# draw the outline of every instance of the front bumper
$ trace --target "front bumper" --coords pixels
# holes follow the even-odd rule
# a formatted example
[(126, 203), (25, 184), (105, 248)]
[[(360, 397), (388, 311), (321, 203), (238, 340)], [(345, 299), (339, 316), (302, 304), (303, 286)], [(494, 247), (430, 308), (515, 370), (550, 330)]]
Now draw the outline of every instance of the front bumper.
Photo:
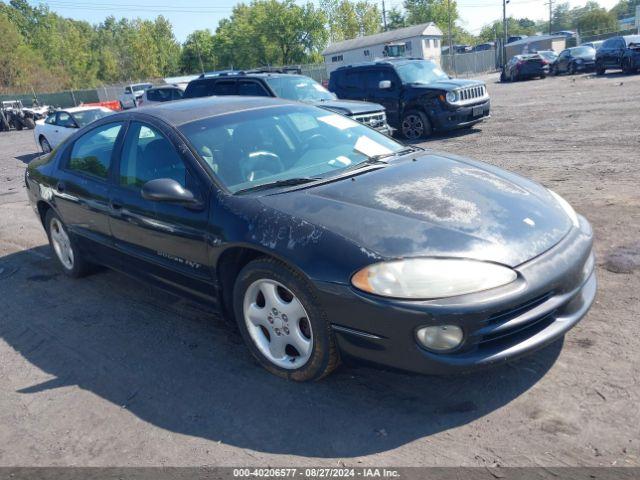
[(577, 63), (576, 61), (576, 70), (580, 72), (590, 72), (595, 70), (595, 61), (591, 62), (587, 62)]
[(490, 117), (490, 100), (485, 101), (474, 105), (463, 106), (452, 109), (443, 109), (439, 111), (431, 111), (430, 116), (434, 129), (440, 131), (452, 130), (469, 126), (476, 124)]
[[(483, 292), (438, 300), (426, 301), (403, 301), (369, 296), (345, 285), (319, 284), (321, 300), (333, 324), (339, 347), (344, 355), (395, 368), (427, 374), (444, 374), (468, 371), (512, 360), (531, 353), (557, 340), (584, 317), (594, 300), (596, 292), (595, 264), (592, 252), (592, 237), (588, 223), (581, 217), (582, 229), (573, 229), (552, 249), (516, 268), (518, 279), (509, 285)], [(415, 333), (421, 326), (451, 324), (461, 326), (466, 337), (460, 348), (453, 353), (441, 354), (429, 352), (418, 344)]]

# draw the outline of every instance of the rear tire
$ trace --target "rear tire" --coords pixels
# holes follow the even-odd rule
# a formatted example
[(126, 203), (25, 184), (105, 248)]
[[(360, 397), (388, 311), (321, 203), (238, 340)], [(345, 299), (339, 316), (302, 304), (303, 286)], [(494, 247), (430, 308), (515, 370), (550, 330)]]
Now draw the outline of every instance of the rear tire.
[(31, 129), (35, 129), (35, 123), (33, 119), (31, 118), (25, 118), (24, 120), (24, 124), (26, 128)]
[(602, 63), (600, 62), (598, 63), (596, 63), (596, 75), (600, 76), (605, 74), (606, 70), (606, 69)]
[(45, 217), (45, 227), (51, 248), (59, 266), (67, 276), (74, 278), (80, 278), (90, 272), (91, 268), (91, 264), (85, 260), (75, 241), (58, 215), (50, 208)]
[(417, 140), (429, 137), (433, 132), (431, 123), (426, 115), (422, 112), (418, 110), (410, 110), (404, 114), (400, 127), (401, 133), (404, 138), (408, 140)]
[(577, 69), (575, 63), (571, 63), (569, 66), (569, 71), (567, 72), (571, 75), (576, 75), (577, 71)]
[(268, 258), (259, 258), (247, 264), (240, 272), (235, 282), (233, 294), (234, 312), (240, 332), (251, 353), (266, 370), (279, 377), (300, 382), (317, 380), (331, 373), (339, 364), (339, 355), (331, 325), (312, 288), (302, 275), (278, 261)]
[(622, 69), (623, 73), (628, 75), (631, 74), (635, 73), (636, 69), (632, 67), (631, 60), (629, 59), (624, 59), (622, 63)]

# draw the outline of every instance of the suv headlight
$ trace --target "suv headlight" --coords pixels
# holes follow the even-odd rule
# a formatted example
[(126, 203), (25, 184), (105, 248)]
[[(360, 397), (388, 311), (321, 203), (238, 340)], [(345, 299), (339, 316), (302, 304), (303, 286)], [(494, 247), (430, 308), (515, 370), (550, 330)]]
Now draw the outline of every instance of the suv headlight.
[(448, 91), (445, 97), (447, 102), (449, 103), (453, 103), (457, 101), (457, 96), (456, 92), (452, 91)]
[(578, 229), (580, 225), (578, 217), (576, 213), (569, 203), (563, 198), (552, 190), (548, 189), (548, 190), (565, 212), (571, 220), (573, 224)]
[(516, 272), (509, 268), (497, 264), (479, 261), (462, 259), (450, 259), (428, 258), (426, 259), (410, 259), (378, 263), (366, 267), (357, 272), (351, 279), (353, 286), (365, 292), (386, 297), (406, 299), (431, 299), (455, 296), (486, 290), (508, 284), (517, 278)]

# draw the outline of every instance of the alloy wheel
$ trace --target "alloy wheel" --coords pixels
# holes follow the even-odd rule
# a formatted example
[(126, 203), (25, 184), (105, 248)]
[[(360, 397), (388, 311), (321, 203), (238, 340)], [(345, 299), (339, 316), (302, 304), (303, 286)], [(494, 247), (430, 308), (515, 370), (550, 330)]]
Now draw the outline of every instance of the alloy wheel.
[(419, 115), (415, 114), (409, 114), (403, 119), (402, 126), (402, 132), (406, 139), (411, 139), (411, 140), (420, 138), (424, 134), (425, 126), (422, 119)]
[(244, 295), (243, 306), (243, 314), (246, 326), (252, 340), (257, 349), (273, 364), (284, 369), (296, 369), (302, 367), (309, 359), (313, 350), (313, 334), (308, 315), (302, 303), (292, 292), (279, 282), (269, 279), (261, 279), (252, 283), (247, 289)]
[(53, 248), (58, 258), (65, 268), (72, 271), (74, 264), (74, 254), (69, 237), (62, 224), (55, 216), (50, 223), (50, 235)]

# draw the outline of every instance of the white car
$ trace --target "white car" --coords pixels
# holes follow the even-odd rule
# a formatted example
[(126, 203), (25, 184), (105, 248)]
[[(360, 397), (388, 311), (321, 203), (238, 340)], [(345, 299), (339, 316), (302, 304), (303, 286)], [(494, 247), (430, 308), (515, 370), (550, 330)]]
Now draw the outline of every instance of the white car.
[(185, 91), (186, 85), (182, 84), (169, 84), (167, 85), (155, 86), (144, 91), (143, 95), (137, 100), (137, 107), (144, 106), (153, 104), (182, 99)]
[(36, 142), (46, 154), (56, 147), (69, 136), (79, 129), (94, 121), (114, 113), (112, 110), (104, 107), (90, 107), (77, 107), (60, 110), (50, 113), (46, 118), (37, 121), (34, 131), (34, 138)]
[(146, 90), (154, 86), (150, 83), (141, 83), (137, 84), (132, 84), (125, 87), (123, 95), (119, 99), (121, 107), (124, 110), (137, 107), (138, 105), (138, 101), (143, 95)]

